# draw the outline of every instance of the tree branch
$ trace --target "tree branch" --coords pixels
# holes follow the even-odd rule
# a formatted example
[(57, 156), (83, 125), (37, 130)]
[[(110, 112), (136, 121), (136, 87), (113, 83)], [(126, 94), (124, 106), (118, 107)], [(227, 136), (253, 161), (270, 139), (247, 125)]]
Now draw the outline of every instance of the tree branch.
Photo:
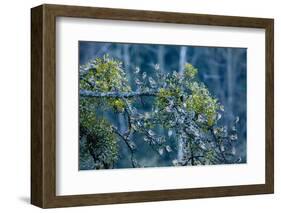
[(88, 90), (80, 90), (80, 96), (85, 97), (100, 97), (117, 98), (129, 98), (133, 97), (150, 96), (156, 96), (158, 92), (158, 90), (154, 90), (145, 92), (95, 92)]
[(224, 162), (225, 163), (229, 163), (225, 156), (225, 155), (221, 148), (219, 139), (217, 137), (214, 133), (214, 132), (213, 128), (209, 128), (211, 133), (215, 140), (217, 148), (218, 148), (219, 152), (219, 153), (221, 156)]
[(123, 136), (118, 130), (118, 129), (113, 126), (113, 128), (112, 126), (114, 132), (121, 138), (122, 138), (125, 143), (130, 151), (131, 155), (131, 163), (133, 168), (137, 167), (136, 166), (135, 163), (134, 152), (133, 148), (131, 146), (128, 138)]

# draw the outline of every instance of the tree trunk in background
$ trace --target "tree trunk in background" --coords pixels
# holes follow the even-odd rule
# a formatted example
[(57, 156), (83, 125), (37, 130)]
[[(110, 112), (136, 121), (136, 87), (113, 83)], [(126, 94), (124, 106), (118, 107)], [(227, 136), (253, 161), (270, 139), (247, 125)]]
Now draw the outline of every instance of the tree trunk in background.
[(229, 114), (229, 116), (228, 123), (233, 116), (233, 89), (235, 78), (234, 79), (234, 74), (235, 70), (233, 70), (233, 58), (232, 49), (228, 47), (226, 57), (227, 57), (227, 61), (226, 78), (226, 83), (227, 83), (226, 87), (228, 92), (227, 91), (227, 96), (226, 98), (227, 102), (227, 106)]
[(164, 47), (163, 45), (159, 45), (157, 53), (157, 62), (160, 66), (160, 69), (164, 71), (165, 71), (165, 56)]
[(186, 62), (187, 58), (186, 60), (187, 47), (186, 46), (182, 46), (180, 49), (179, 58), (179, 73), (183, 73), (184, 69), (184, 66), (187, 61)]
[[(187, 48), (186, 46), (182, 46), (180, 49), (179, 58), (179, 73), (183, 73), (184, 69), (184, 66), (187, 61), (186, 60), (187, 56), (186, 58), (187, 52)], [(178, 140), (178, 151), (177, 155), (178, 161), (181, 161), (183, 158), (184, 153), (183, 149), (184, 145), (184, 141), (182, 140)]]

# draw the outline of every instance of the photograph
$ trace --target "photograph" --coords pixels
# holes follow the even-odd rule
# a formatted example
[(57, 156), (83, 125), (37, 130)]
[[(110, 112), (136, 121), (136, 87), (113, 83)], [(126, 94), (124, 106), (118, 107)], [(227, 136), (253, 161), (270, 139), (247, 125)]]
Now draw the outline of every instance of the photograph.
[[(156, 7), (147, 8), (123, 7), (104, 7), (72, 5), (42, 4), (31, 8), (30, 31), (31, 38), (30, 71), (30, 105), (31, 109), (30, 154), (30, 203), (41, 208), (52, 208), (177, 200), (237, 196), (265, 194), (274, 194), (274, 120), (274, 18), (247, 13), (251, 11), (241, 7), (235, 12), (223, 15), (210, 2), (207, 13), (198, 13), (189, 7), (181, 12), (167, 8), (167, 10)], [(13, 99), (10, 92), (6, 94)]]
[(247, 48), (229, 47), (212, 47), (185, 45), (120, 43), (87, 41), (79, 41), (79, 170), (89, 170), (158, 167), (189, 166), (239, 164), (247, 163), (247, 89)]

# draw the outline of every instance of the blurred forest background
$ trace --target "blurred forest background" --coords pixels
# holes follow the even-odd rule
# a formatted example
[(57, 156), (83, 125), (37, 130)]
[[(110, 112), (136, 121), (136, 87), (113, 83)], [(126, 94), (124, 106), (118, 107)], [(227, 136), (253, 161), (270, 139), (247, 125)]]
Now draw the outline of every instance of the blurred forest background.
[[(97, 57), (102, 57), (106, 54), (113, 58), (118, 59), (123, 62), (123, 67), (125, 71), (132, 89), (134, 90), (134, 71), (139, 68), (141, 72), (146, 72), (148, 76), (153, 74), (155, 65), (159, 64), (161, 70), (172, 73), (174, 71), (181, 72), (184, 68), (185, 63), (190, 63), (198, 69), (199, 80), (203, 82), (208, 88), (211, 94), (218, 99), (225, 109), (219, 124), (229, 126), (237, 116), (239, 117), (238, 130), (238, 141), (237, 152), (242, 158), (241, 163), (246, 163), (246, 128), (247, 124), (246, 119), (246, 106), (247, 56), (247, 52), (246, 48), (214, 47), (185, 46), (173, 45), (135, 44), (83, 41), (79, 41), (79, 65), (86, 64), (88, 61)], [(141, 164), (148, 166), (166, 166), (165, 162), (160, 160), (156, 156), (151, 153), (150, 147), (145, 145), (138, 146), (142, 148), (138, 152), (138, 157)], [(116, 168), (128, 168), (130, 163), (127, 159), (128, 151), (123, 143), (120, 143), (120, 155)], [(92, 169), (92, 164), (91, 159), (79, 160), (80, 170)], [(116, 120), (116, 124), (122, 129), (122, 122), (126, 122), (120, 117), (111, 115), (110, 121)], [(143, 144), (143, 139), (139, 137), (134, 138), (137, 145)]]

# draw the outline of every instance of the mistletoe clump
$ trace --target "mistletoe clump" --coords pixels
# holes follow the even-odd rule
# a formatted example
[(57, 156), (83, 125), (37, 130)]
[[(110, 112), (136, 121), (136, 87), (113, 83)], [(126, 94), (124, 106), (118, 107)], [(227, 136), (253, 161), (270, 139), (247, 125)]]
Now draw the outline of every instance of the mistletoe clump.
[[(84, 134), (80, 129), (80, 135), (87, 135), (88, 146), (88, 150), (95, 161), (100, 165), (94, 168), (105, 168), (112, 167), (118, 158), (118, 143), (124, 142), (130, 154), (131, 167), (142, 167), (136, 156), (138, 149), (133, 139), (135, 135), (142, 136), (143, 142), (147, 144), (161, 157), (172, 156), (171, 165), (177, 166), (238, 163), (241, 159), (234, 150), (238, 141), (237, 130), (238, 117), (230, 127), (217, 125), (223, 113), (223, 107), (203, 83), (199, 81), (197, 77), (198, 69), (191, 64), (187, 63), (182, 73), (174, 71), (170, 73), (163, 72), (159, 65), (155, 65), (153, 74), (149, 75), (137, 67), (134, 73), (135, 84), (130, 86), (120, 61), (112, 59), (107, 55), (102, 58), (96, 58), (80, 68), (80, 113), (80, 125), (88, 130)], [(113, 112), (126, 118), (126, 129), (122, 130), (105, 118), (100, 118), (95, 109), (102, 107), (103, 112)], [(150, 108), (147, 112), (138, 107), (146, 101)], [(131, 88), (136, 88), (133, 92)]]
[(217, 113), (220, 108), (220, 104), (218, 103), (217, 99), (212, 97), (209, 92), (205, 85), (197, 83), (198, 82), (191, 82), (189, 86), (191, 93), (188, 97), (186, 101), (186, 105), (188, 109), (192, 110), (198, 115), (205, 115), (208, 126), (212, 126), (216, 121), (216, 116), (218, 115)]
[[(126, 92), (131, 91), (131, 89), (126, 78), (125, 73), (122, 68), (122, 62), (116, 60), (110, 59), (108, 55), (106, 55), (102, 58), (97, 58), (91, 61), (87, 64), (81, 67), (80, 72), (80, 89), (106, 93), (107, 92)], [(121, 99), (111, 98), (110, 99), (104, 100), (100, 99), (95, 102), (100, 104), (106, 102), (109, 106), (113, 107), (116, 111), (121, 112), (123, 111), (125, 106), (124, 102)]]
[(108, 168), (113, 168), (114, 164), (118, 159), (118, 144), (116, 135), (114, 133), (110, 124), (107, 120), (103, 119), (98, 119), (95, 114), (90, 111), (88, 112), (83, 111), (80, 115), (80, 132), (82, 136), (80, 140), (84, 142), (84, 145), (88, 152), (92, 157), (95, 163), (95, 169)]

